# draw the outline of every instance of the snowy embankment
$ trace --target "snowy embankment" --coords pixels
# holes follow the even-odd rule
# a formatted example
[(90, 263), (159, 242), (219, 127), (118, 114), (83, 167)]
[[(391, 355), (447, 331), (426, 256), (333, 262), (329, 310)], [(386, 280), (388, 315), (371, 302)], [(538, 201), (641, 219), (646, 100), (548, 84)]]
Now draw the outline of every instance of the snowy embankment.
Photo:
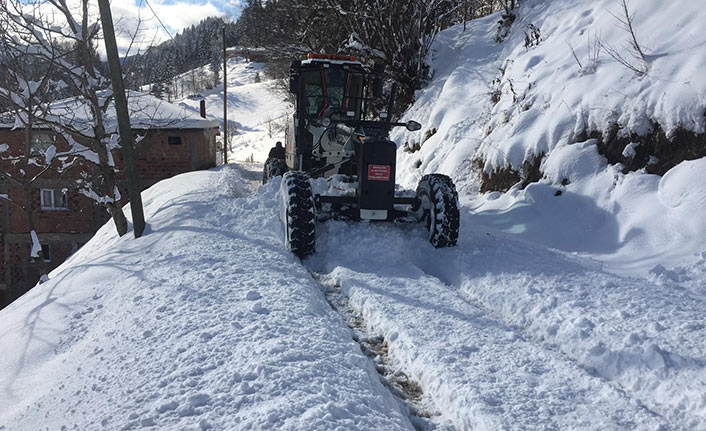
[[(540, 184), (523, 191), (517, 185), (504, 195), (489, 193), (464, 202), (475, 210), (472, 222), (495, 226), (498, 232), (599, 260), (613, 272), (659, 278), (666, 284), (697, 282), (705, 251), (706, 223), (692, 214), (703, 214), (706, 208), (702, 174), (704, 161), (685, 162), (663, 177), (639, 171), (623, 174), (621, 165), (610, 166), (598, 152), (597, 141), (584, 139), (594, 133), (608, 134), (616, 124), (620, 135), (649, 133), (652, 124), (658, 124), (668, 137), (679, 129), (703, 134), (706, 124), (706, 57), (702, 23), (706, 21), (706, 11), (699, 2), (681, 0), (667, 3), (657, 0), (628, 2), (638, 42), (646, 53), (645, 61), (630, 55), (630, 33), (618, 22), (623, 16), (619, 1), (601, 0), (588, 3), (579, 0), (523, 1), (506, 40), (496, 43), (498, 15), (470, 22), (465, 33), (460, 25), (440, 33), (429, 59), (435, 75), (428, 87), (418, 92), (417, 100), (404, 117), (422, 122), (422, 135), (396, 131), (398, 143), (421, 144), (421, 150), (412, 153), (399, 149), (399, 174), (406, 187), (414, 187), (423, 173), (440, 172), (453, 176), (462, 192), (477, 192), (480, 181), (473, 161), (483, 162), (486, 173), (510, 167), (522, 175), (523, 163), (543, 154)], [(642, 76), (615, 60), (607, 51), (612, 47), (645, 72)], [(631, 143), (622, 152), (629, 156), (639, 149)]]
[[(284, 100), (285, 94), (277, 94), (275, 81), (267, 79), (263, 70), (264, 65), (260, 63), (247, 62), (244, 58), (236, 57), (228, 60), (228, 120), (230, 132), (229, 143), (229, 161), (241, 161), (252, 160), (256, 162), (264, 163), (270, 150), (278, 140), (283, 142), (285, 118), (291, 108), (291, 104)], [(219, 84), (211, 90), (206, 89), (199, 92), (206, 102), (207, 118), (223, 123), (223, 85)], [(199, 113), (199, 98), (187, 98), (175, 102), (184, 107)], [(204, 66), (203, 73), (211, 73), (206, 71)], [(188, 79), (189, 73), (184, 75)]]
[(248, 185), (234, 165), (216, 171), (189, 173), (161, 182), (142, 194), (149, 227), (143, 239), (117, 238), (111, 223), (105, 225), (89, 243), (51, 274), (51, 281), (37, 287), (0, 312), (0, 345), (4, 346), (0, 366), (0, 430), (49, 429), (288, 429), (295, 430), (372, 429), (412, 429), (397, 401), (382, 385), (376, 372), (306, 270), (280, 243), (281, 229), (274, 209), (277, 183), (259, 195), (243, 198)]

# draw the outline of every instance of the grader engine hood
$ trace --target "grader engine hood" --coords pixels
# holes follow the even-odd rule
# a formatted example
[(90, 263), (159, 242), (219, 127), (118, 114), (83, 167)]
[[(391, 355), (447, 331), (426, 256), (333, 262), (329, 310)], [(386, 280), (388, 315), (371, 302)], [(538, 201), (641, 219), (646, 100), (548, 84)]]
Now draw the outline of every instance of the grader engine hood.
[(358, 194), (358, 202), (360, 209), (360, 219), (386, 220), (392, 211), (395, 188), (395, 162), (397, 146), (387, 138), (365, 137), (360, 147), (360, 151), (358, 167), (358, 179), (359, 183)]

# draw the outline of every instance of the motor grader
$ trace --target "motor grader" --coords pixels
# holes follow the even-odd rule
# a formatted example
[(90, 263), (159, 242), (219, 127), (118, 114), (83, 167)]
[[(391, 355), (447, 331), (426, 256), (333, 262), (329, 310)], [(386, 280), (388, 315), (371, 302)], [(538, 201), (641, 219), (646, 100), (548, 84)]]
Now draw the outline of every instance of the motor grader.
[[(422, 126), (413, 120), (403, 123), (391, 121), (396, 88), (393, 84), (387, 101), (383, 99), (383, 65), (367, 68), (353, 57), (310, 53), (306, 59), (291, 62), (289, 88), (294, 97), (294, 114), (289, 118), (285, 134), (285, 158), (271, 157), (266, 162), (263, 174), (264, 183), (273, 177), (281, 175), (282, 218), (285, 230), (285, 244), (296, 255), (303, 258), (315, 252), (316, 222), (332, 218), (362, 221), (424, 222), (429, 232), (429, 240), (434, 247), (456, 246), (459, 227), (459, 203), (454, 183), (447, 175), (433, 173), (422, 176), (415, 193), (398, 193), (395, 181), (397, 145), (388, 138), (392, 127), (405, 127), (411, 131), (418, 131)], [(311, 183), (318, 178), (324, 178), (335, 185), (315, 194)], [(382, 101), (384, 107), (375, 119), (371, 117), (373, 103)]]

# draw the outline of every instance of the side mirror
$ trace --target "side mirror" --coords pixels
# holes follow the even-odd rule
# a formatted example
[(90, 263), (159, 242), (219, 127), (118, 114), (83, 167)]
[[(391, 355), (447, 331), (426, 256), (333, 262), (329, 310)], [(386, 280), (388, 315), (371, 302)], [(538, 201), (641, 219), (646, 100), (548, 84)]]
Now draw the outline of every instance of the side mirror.
[(405, 124), (406, 129), (410, 131), (417, 131), (421, 129), (421, 124), (415, 121), (411, 120)]
[(290, 77), (289, 84), (290, 92), (295, 94), (299, 94), (300, 82), (299, 68), (301, 65), (301, 61), (297, 60), (293, 60), (290, 65)]

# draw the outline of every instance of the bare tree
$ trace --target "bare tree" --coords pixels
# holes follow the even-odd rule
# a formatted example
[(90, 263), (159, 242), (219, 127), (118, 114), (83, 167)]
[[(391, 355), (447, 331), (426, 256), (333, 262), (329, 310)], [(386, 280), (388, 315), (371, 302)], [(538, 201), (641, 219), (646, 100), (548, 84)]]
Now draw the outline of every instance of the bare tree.
[(356, 50), (363, 60), (383, 62), (388, 65), (390, 77), (401, 85), (402, 93), (400, 97), (403, 107), (412, 100), (414, 90), (421, 88), (429, 77), (429, 68), (426, 62), (426, 57), (438, 33), (452, 23), (460, 7), (458, 3), (448, 0), (354, 0), (338, 6), (348, 35), (347, 48)]
[[(25, 47), (26, 56), (35, 62), (49, 65), (56, 75), (61, 77), (61, 85), (66, 87), (72, 97), (50, 105), (37, 120), (45, 127), (49, 127), (66, 140), (72, 149), (71, 154), (95, 164), (98, 174), (88, 176), (78, 181), (79, 191), (106, 208), (112, 217), (119, 235), (125, 235), (128, 225), (120, 204), (120, 196), (112, 150), (119, 148), (116, 122), (112, 113), (113, 99), (110, 83), (100, 72), (101, 65), (96, 52), (96, 46), (99, 34), (98, 17), (89, 9), (89, 0), (80, 0), (79, 7), (73, 10), (65, 0), (48, 0), (35, 6), (30, 10), (25, 3), (18, 0), (2, 0), (0, 11), (6, 17), (9, 28), (6, 35)], [(58, 56), (55, 47), (68, 44), (72, 49)]]
[(624, 66), (641, 76), (647, 73), (649, 66), (646, 55), (641, 45), (638, 43), (633, 24), (634, 14), (630, 13), (628, 0), (619, 0), (621, 10), (621, 14), (612, 14), (624, 30), (628, 33), (630, 37), (627, 49), (621, 49), (609, 44), (602, 44), (603, 47), (610, 56)]
[[(4, 87), (0, 87), (0, 98), (10, 110), (17, 126), (21, 126), (24, 131), (22, 148), (12, 148), (5, 144), (0, 152), (0, 176), (22, 191), (22, 200), (13, 200), (11, 194), (1, 195), (0, 199), (5, 200), (24, 213), (29, 231), (30, 257), (37, 266), (40, 274), (40, 283), (48, 279), (45, 257), (35, 229), (35, 216), (33, 204), (37, 181), (52, 168), (60, 174), (73, 165), (64, 154), (57, 154), (56, 147), (51, 139), (36, 139), (51, 136), (37, 133), (41, 120), (46, 114), (49, 101), (59, 94), (64, 85), (56, 80), (49, 63), (33, 61), (34, 48), (23, 43), (20, 34), (10, 33), (14, 28), (9, 14), (2, 14), (0, 21), (0, 65), (5, 71)], [(45, 56), (55, 60), (64, 55), (58, 46), (49, 46)], [(2, 2), (0, 10), (7, 5)]]
[(426, 56), (438, 32), (455, 22), (461, 3), (455, 0), (284, 0), (273, 2), (264, 2), (257, 0), (249, 0), (238, 22), (241, 40), (254, 46), (265, 47), (274, 59), (274, 64), (280, 64), (282, 73), (288, 71), (289, 61), (309, 52), (320, 52), (335, 53), (343, 51), (356, 54), (363, 62), (381, 62), (387, 64), (390, 78), (400, 84), (402, 104), (410, 101), (414, 91), (422, 86), (429, 76), (429, 68), (426, 63)]

